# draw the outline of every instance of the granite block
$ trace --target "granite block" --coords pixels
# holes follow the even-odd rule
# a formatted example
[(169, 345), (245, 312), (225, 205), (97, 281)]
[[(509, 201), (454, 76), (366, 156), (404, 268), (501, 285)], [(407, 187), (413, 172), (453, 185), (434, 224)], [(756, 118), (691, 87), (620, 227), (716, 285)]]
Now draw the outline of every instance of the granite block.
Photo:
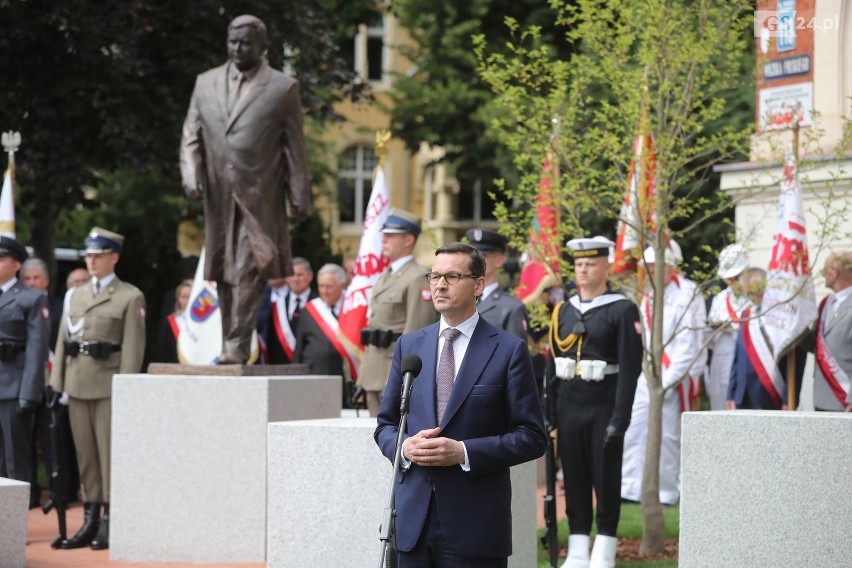
[(849, 528), (852, 524), (852, 502), (848, 497), (851, 487), (849, 473), (852, 469), (852, 415), (844, 413), (751, 411), (685, 412), (683, 419), (682, 479), (679, 564), (683, 568), (765, 567), (770, 568), (817, 566), (852, 566), (852, 551), (847, 542)]
[[(315, 565), (358, 568), (378, 564), (380, 552), (379, 527), (387, 500), (392, 465), (380, 452), (373, 439), (376, 419), (340, 418), (341, 419), (269, 423), (269, 458), (267, 562), (270, 568), (298, 568)], [(510, 568), (528, 568), (536, 563), (536, 463), (530, 462), (512, 468), (513, 498), (513, 535), (514, 553), (509, 562)]]
[(23, 568), (25, 564), (25, 557), (29, 495), (29, 483), (0, 477), (0, 565), (4, 568)]
[(113, 386), (112, 463), (110, 558), (116, 560), (162, 562), (236, 563), (265, 561), (266, 552), (267, 424), (273, 421), (331, 417), (340, 415), (340, 376), (295, 376), (243, 377), (158, 375), (115, 375)]

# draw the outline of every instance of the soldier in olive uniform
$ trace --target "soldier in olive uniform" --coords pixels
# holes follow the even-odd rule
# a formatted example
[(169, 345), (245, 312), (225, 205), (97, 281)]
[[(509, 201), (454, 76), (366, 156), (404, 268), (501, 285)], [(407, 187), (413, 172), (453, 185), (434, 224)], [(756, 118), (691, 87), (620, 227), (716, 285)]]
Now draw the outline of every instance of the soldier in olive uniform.
[(485, 278), (485, 288), (477, 303), (477, 310), (482, 317), (495, 326), (517, 336), (527, 342), (527, 313), (525, 305), (506, 290), (500, 287), (498, 280), (499, 274), (506, 261), (505, 251), (508, 242), (506, 238), (493, 231), (475, 228), (467, 231), (466, 236), (471, 245), (479, 250), (485, 258), (486, 265)]
[(0, 318), (0, 476), (30, 483), (32, 475), (31, 449), (34, 419), (34, 413), (41, 400), (44, 388), (44, 363), (47, 357), (49, 334), (49, 317), (45, 297), (36, 291), (25, 286), (16, 275), (27, 255), (25, 248), (13, 238), (2, 236), (0, 240)]
[(390, 261), (390, 265), (381, 276), (373, 288), (368, 316), (368, 328), (362, 330), (362, 343), (365, 347), (364, 357), (359, 374), (360, 385), (366, 392), (368, 408), (371, 415), (376, 417), (380, 399), (389, 375), (396, 339), (401, 335), (418, 329), (436, 321), (439, 316), (432, 303), (430, 289), (425, 277), (428, 269), (416, 263), (413, 256), (414, 247), (421, 230), (421, 220), (415, 215), (402, 209), (392, 209), (382, 228), (382, 239), (383, 253)]
[[(93, 549), (108, 549), (109, 529), (110, 442), (112, 378), (114, 374), (138, 373), (141, 369), (145, 344), (145, 300), (143, 294), (135, 287), (118, 279), (114, 272), (124, 241), (123, 236), (95, 227), (86, 238), (86, 264), (92, 282), (69, 291), (59, 337), (57, 341), (55, 362), (49, 384), (68, 401), (70, 421), (78, 458), (85, 510), (84, 524), (75, 536), (61, 546), (65, 549), (78, 548), (90, 544)], [(104, 518), (100, 519), (101, 504), (104, 510)]]

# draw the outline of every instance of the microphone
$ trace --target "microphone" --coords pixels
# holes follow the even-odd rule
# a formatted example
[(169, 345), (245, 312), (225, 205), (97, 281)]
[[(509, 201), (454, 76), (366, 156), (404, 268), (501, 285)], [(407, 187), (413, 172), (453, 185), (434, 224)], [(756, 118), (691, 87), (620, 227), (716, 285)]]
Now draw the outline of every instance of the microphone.
[(423, 363), (421, 358), (417, 355), (413, 354), (409, 354), (402, 359), (401, 366), (401, 370), (403, 374), (403, 383), (401, 395), (400, 410), (401, 415), (407, 414), (410, 394), (413, 385), (413, 381), (419, 374), (422, 368)]

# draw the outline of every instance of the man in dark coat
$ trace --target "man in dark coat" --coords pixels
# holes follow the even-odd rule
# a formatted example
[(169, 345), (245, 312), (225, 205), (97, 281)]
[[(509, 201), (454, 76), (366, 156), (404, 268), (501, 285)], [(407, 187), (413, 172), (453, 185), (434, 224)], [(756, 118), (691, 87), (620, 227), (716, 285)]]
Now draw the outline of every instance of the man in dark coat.
[(289, 200), (295, 222), (303, 220), (310, 213), (311, 203), (303, 129), (299, 82), (271, 68), (263, 57), (268, 45), (266, 27), (257, 17), (245, 15), (236, 18), (229, 24), (227, 44), (231, 61), (198, 76), (183, 129), (180, 153), (182, 184), (189, 199), (205, 198), (205, 278), (217, 281), (223, 328), (223, 348), (219, 364), (245, 363), (250, 355), (250, 343), (264, 287), (268, 279), (292, 275), (288, 217), (284, 201)]
[(23, 284), (16, 275), (27, 255), (26, 249), (14, 239), (3, 235), (0, 239), (0, 477), (30, 482), (32, 475), (31, 449), (35, 410), (42, 399), (44, 388), (45, 363), (47, 358), (49, 332), (49, 315), (45, 296)]
[(517, 336), (527, 342), (527, 313), (525, 305), (499, 285), (498, 277), (506, 261), (506, 254), (507, 239), (498, 233), (485, 229), (474, 228), (467, 231), (466, 236), (471, 245), (481, 252), (486, 261), (485, 282), (484, 291), (478, 302), (477, 310), (484, 319), (493, 325)]

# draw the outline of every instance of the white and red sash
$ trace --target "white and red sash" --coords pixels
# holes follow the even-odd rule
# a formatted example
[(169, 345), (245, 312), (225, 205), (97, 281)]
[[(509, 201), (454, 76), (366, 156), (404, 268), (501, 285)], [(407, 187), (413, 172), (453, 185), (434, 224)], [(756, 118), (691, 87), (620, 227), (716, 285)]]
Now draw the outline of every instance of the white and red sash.
[(786, 389), (784, 380), (778, 368), (774, 358), (772, 349), (768, 343), (761, 327), (761, 320), (760, 316), (750, 317), (751, 308), (747, 308), (743, 313), (740, 333), (742, 334), (745, 347), (749, 360), (757, 375), (764, 389), (777, 409), (781, 409), (783, 404), (783, 396)]
[(296, 343), (296, 339), (295, 335), (291, 329), (289, 322), (286, 302), (284, 297), (278, 297), (272, 300), (272, 309), (274, 329), (279, 342), (284, 352), (291, 362), (293, 359), (294, 351)]
[(315, 298), (306, 304), (306, 308), (325, 336), (336, 350), (343, 360), (347, 362), (352, 380), (357, 381), (359, 360), (356, 353), (349, 353), (340, 340), (341, 333), (338, 319), (336, 319), (327, 304), (320, 298)]
[(731, 324), (732, 329), (738, 330), (740, 326), (740, 315), (738, 314), (731, 301), (731, 295), (730, 293), (726, 295), (726, 307), (727, 311)]
[[(679, 397), (681, 412), (686, 412), (698, 407), (697, 404), (700, 393), (700, 385), (692, 376), (688, 374), (687, 388), (684, 388), (684, 382), (682, 379), (676, 386), (676, 391)], [(643, 300), (646, 329), (650, 332), (652, 325), (652, 313), (651, 309), (652, 295), (646, 295)], [(662, 356), (662, 362), (663, 369), (668, 369), (671, 364), (671, 359), (668, 353), (664, 350)], [(679, 281), (674, 282), (679, 286)]]
[(830, 350), (825, 340), (824, 335), (825, 318), (824, 313), (829, 295), (820, 303), (817, 327), (816, 342), (816, 360), (820, 370), (830, 388), (835, 396), (844, 407), (846, 403), (847, 396), (850, 390), (850, 379), (846, 372), (842, 369)]

